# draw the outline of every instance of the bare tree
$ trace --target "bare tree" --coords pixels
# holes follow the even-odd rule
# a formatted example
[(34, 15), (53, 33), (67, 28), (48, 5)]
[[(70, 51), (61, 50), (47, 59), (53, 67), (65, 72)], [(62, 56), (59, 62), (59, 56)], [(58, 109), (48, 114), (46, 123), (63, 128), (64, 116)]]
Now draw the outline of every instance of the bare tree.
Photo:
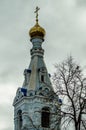
[(75, 129), (76, 130), (86, 130), (86, 79), (83, 74), (80, 66), (76, 64), (71, 56), (67, 58), (67, 60), (58, 65), (57, 63), (55, 66), (56, 71), (53, 76), (53, 83), (56, 90), (56, 92), (60, 98), (61, 98), (63, 103), (62, 102), (61, 113), (61, 117), (63, 126), (67, 128), (67, 127), (69, 124), (73, 124)]

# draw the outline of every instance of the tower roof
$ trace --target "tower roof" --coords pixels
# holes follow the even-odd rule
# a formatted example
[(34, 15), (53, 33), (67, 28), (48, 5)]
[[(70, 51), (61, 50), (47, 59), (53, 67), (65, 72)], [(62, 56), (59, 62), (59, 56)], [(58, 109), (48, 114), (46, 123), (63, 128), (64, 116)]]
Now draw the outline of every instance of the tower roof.
[(41, 27), (38, 23), (38, 12), (39, 8), (37, 6), (36, 8), (36, 12), (35, 10), (36, 16), (36, 22), (35, 26), (30, 29), (29, 34), (31, 38), (32, 45), (32, 49), (30, 51), (31, 57), (31, 61), (29, 66), (27, 70), (26, 68), (24, 72), (25, 79), (23, 85), (23, 87), (27, 89), (29, 91), (34, 91), (36, 94), (41, 93), (42, 95), (47, 92), (43, 92), (46, 90), (43, 89), (49, 89), (47, 90), (45, 91), (49, 91), (53, 91), (52, 85), (50, 79), (50, 77), (47, 70), (44, 60), (44, 50), (42, 48), (42, 43), (44, 40), (45, 32), (44, 28)]

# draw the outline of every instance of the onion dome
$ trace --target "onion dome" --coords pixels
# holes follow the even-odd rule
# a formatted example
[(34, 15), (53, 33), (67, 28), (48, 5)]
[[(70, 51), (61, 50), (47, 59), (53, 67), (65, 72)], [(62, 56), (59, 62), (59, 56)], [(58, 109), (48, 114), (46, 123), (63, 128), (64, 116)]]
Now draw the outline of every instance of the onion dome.
[(37, 37), (39, 37), (43, 39), (45, 35), (45, 31), (44, 28), (41, 27), (38, 23), (37, 21), (35, 25), (35, 26), (30, 29), (29, 34), (31, 38), (31, 39)]
[(45, 33), (44, 27), (43, 29), (38, 23), (38, 12), (39, 8), (37, 6), (36, 8), (36, 12), (35, 10), (36, 16), (36, 22), (35, 26), (30, 29), (29, 34), (32, 40), (32, 38), (38, 38), (36, 37), (44, 39)]

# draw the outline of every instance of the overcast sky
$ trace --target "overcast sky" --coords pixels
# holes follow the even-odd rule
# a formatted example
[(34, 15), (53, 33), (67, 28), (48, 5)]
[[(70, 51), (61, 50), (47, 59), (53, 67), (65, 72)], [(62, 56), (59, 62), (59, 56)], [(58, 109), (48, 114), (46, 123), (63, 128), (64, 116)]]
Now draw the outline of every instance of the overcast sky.
[(77, 62), (84, 68), (84, 71), (86, 71), (86, 17), (86, 0), (0, 0), (0, 130), (13, 130), (13, 107), (12, 105), (13, 101), (17, 88), (22, 86), (23, 80), (23, 73), (24, 69), (28, 67), (30, 62), (30, 50), (32, 46), (32, 45), (29, 40), (29, 36), (28, 34), (29, 30), (35, 23), (35, 17), (34, 10), (36, 6), (39, 6), (41, 10), (39, 12), (39, 22), (41, 26), (45, 28), (46, 32), (45, 42), (43, 43), (43, 47), (45, 50), (45, 62), (49, 72), (51, 75), (54, 71), (54, 69), (53, 65), (60, 62), (64, 60), (67, 56), (72, 55)]

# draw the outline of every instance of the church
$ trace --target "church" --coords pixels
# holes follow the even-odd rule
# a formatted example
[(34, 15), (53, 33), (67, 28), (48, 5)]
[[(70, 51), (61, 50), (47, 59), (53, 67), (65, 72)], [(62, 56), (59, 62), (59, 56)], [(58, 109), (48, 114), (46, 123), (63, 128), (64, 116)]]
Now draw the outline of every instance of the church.
[(46, 33), (44, 28), (42, 28), (39, 24), (38, 17), (38, 13), (39, 9), (37, 6), (35, 11), (36, 15), (36, 21), (35, 25), (31, 28), (29, 32), (30, 40), (32, 44), (32, 47), (30, 51), (31, 59), (30, 63), (28, 68), (24, 70), (24, 81), (22, 87), (17, 89), (16, 95), (13, 102), (14, 110), (14, 130), (60, 130), (60, 125), (61, 121), (60, 116), (61, 113), (60, 112), (61, 103), (59, 101), (58, 95), (55, 93), (50, 80), (50, 76), (52, 76), (48, 73), (44, 60), (44, 50), (42, 47), (42, 43), (44, 42), (44, 38)]

